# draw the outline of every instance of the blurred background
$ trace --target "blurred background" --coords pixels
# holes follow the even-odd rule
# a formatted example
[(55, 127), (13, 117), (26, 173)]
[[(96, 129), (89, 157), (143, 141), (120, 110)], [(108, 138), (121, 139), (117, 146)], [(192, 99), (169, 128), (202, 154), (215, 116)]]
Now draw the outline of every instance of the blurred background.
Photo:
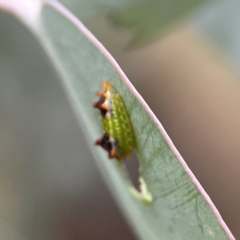
[[(173, 22), (166, 28), (157, 26), (162, 30), (144, 33), (145, 29), (141, 29), (142, 22), (138, 22), (138, 9), (140, 13), (144, 2), (128, 9), (127, 1), (106, 1), (101, 6), (93, 1), (61, 1), (77, 15), (112, 54), (128, 77), (158, 117), (179, 151), (217, 207), (236, 239), (240, 238), (240, 210), (239, 206), (240, 198), (239, 184), (240, 180), (240, 90), (239, 79), (240, 49), (239, 45), (240, 39), (239, 19), (240, 2), (235, 0), (211, 2), (191, 11), (188, 15), (182, 14), (181, 20)], [(128, 227), (105, 185), (97, 169), (57, 75), (38, 43), (28, 30), (15, 19), (0, 11), (0, 70), (1, 74), (0, 89), (0, 231), (1, 239), (45, 239), (73, 240), (118, 239), (132, 240), (136, 239)], [(130, 167), (136, 176), (136, 163), (129, 163)], [(136, 17), (128, 18), (129, 14)], [(150, 12), (154, 9), (149, 6)]]

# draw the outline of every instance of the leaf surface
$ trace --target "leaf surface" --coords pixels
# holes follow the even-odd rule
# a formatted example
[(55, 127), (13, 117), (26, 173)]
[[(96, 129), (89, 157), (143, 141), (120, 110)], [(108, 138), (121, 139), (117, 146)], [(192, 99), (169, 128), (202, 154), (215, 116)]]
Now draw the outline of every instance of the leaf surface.
[[(141, 239), (174, 239), (178, 240), (207, 239), (234, 239), (212, 202), (187, 166), (169, 138), (162, 126), (126, 77), (115, 61), (105, 49), (82, 24), (82, 23), (60, 4), (54, 1), (44, 4), (38, 17), (29, 25), (46, 52), (62, 79), (63, 86), (67, 93), (78, 118), (79, 122), (83, 129), (92, 152), (103, 174), (115, 197), (133, 228)], [(124, 101), (131, 120), (133, 124), (137, 145), (136, 151), (140, 164), (140, 175), (145, 181), (149, 190), (152, 194), (153, 200), (147, 204), (132, 194), (129, 187), (129, 182), (124, 172), (120, 169), (117, 161), (110, 161), (103, 150), (94, 146), (94, 141), (101, 135), (101, 123), (98, 112), (91, 106), (96, 99), (95, 92), (101, 88), (100, 79), (111, 80), (112, 84), (122, 97)]]

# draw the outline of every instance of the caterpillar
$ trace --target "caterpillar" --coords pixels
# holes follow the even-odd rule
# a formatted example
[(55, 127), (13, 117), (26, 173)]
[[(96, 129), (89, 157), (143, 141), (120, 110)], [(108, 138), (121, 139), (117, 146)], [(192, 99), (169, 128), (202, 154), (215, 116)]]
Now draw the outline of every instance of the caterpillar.
[(115, 88), (112, 86), (110, 81), (105, 82), (103, 79), (102, 84), (103, 91), (98, 91), (95, 95), (99, 96), (99, 100), (93, 104), (94, 107), (100, 110), (101, 115), (102, 119), (103, 133), (102, 137), (96, 140), (95, 144), (100, 146), (107, 151), (110, 159), (115, 158), (118, 160), (124, 160), (127, 156), (131, 155), (135, 146), (135, 137), (132, 125), (126, 108), (124, 102), (122, 98)]

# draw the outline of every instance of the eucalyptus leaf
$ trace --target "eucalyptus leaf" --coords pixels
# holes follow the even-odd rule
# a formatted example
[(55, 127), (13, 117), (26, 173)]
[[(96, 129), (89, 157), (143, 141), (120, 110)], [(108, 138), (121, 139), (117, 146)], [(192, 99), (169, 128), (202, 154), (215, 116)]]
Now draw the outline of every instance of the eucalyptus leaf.
[(113, 12), (109, 14), (108, 18), (115, 26), (127, 28), (133, 30), (133, 37), (130, 43), (129, 42), (129, 47), (134, 47), (145, 44), (152, 41), (156, 40), (158, 37), (178, 20), (184, 17), (190, 12), (197, 7), (205, 2), (201, 0), (167, 0), (149, 0), (147, 1), (140, 1), (131, 5), (127, 7), (122, 10), (118, 10)]
[(205, 32), (211, 38), (219, 45), (227, 50), (233, 58), (233, 63), (238, 67), (240, 63), (240, 54), (239, 41), (240, 37), (238, 25), (240, 14), (239, 16), (240, 3), (239, 1), (231, 0), (229, 1), (217, 1), (209, 8), (203, 10), (205, 10), (204, 14), (200, 14), (196, 20), (195, 25)]
[(86, 1), (82, 0), (76, 1), (61, 0), (62, 3), (75, 14), (85, 23), (87, 23), (100, 15), (105, 15), (107, 19), (113, 26), (130, 29), (133, 36), (127, 47), (136, 47), (154, 41), (166, 31), (170, 27), (190, 13), (203, 5), (208, 1), (204, 0), (133, 0), (129, 1), (123, 0), (97, 0), (99, 1), (91, 0)]
[[(191, 240), (216, 239), (220, 240), (227, 239), (234, 239), (215, 207), (176, 149), (163, 128), (152, 112), (128, 80), (115, 61), (105, 49), (83, 25), (79, 20), (60, 4), (55, 1), (48, 1), (41, 6), (41, 11), (37, 11), (35, 17), (30, 19), (21, 13), (17, 16), (23, 19), (24, 23), (31, 21), (27, 25), (34, 33), (55, 67), (62, 79), (63, 87), (66, 91), (78, 118), (80, 124), (85, 133), (87, 141), (96, 160), (102, 172), (116, 199), (139, 238), (152, 240), (159, 239)], [(142, 188), (149, 191), (152, 197), (147, 203), (133, 193), (131, 183), (126, 176), (126, 172), (120, 167), (118, 161), (110, 161), (104, 151), (93, 144), (101, 132), (101, 124), (98, 112), (91, 105), (96, 99), (95, 92), (101, 88), (101, 79), (109, 80), (122, 97), (133, 125), (136, 141), (136, 152), (140, 165), (140, 176), (143, 183)], [(18, 14), (17, 9), (12, 9), (11, 12)]]

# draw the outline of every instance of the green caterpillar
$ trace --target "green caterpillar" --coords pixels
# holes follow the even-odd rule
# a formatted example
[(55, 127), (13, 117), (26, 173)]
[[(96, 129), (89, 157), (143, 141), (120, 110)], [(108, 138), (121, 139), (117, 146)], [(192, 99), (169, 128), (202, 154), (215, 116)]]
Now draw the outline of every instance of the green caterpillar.
[(99, 109), (102, 117), (102, 123), (104, 132), (101, 138), (96, 141), (96, 145), (99, 145), (108, 152), (109, 159), (114, 158), (120, 160), (124, 160), (128, 156), (132, 154), (133, 148), (135, 148), (135, 137), (132, 125), (127, 111), (124, 103), (121, 97), (117, 91), (111, 86), (111, 82), (109, 80), (108, 82), (102, 81), (103, 91), (98, 91), (96, 96), (99, 96), (99, 100), (95, 103), (94, 102), (94, 107)]

